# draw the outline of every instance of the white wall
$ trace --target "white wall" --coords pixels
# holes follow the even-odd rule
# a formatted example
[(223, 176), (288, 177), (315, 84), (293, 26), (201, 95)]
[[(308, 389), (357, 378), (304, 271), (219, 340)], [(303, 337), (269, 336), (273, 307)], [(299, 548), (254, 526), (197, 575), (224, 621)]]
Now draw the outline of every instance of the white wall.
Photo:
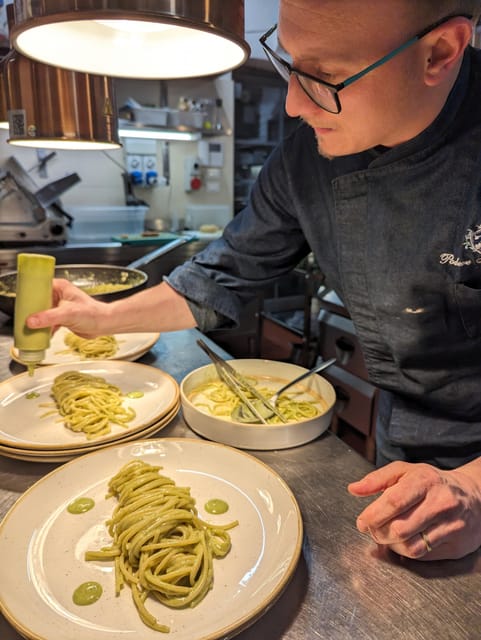
[[(217, 78), (214, 82), (210, 79), (197, 79), (168, 82), (168, 103), (170, 107), (175, 108), (181, 95), (204, 98), (222, 97), (225, 117), (224, 125), (232, 134), (218, 137), (224, 146), (224, 167), (219, 193), (210, 193), (203, 189), (197, 192), (188, 193), (184, 192), (184, 157), (198, 155), (198, 146), (196, 142), (169, 142), (170, 156), (170, 185), (166, 187), (159, 187), (152, 189), (137, 189), (135, 194), (146, 200), (151, 206), (149, 218), (159, 217), (184, 220), (185, 207), (189, 204), (221, 204), (228, 205), (233, 216), (233, 160), (234, 146), (233, 136), (234, 98), (234, 86), (230, 73)], [(119, 106), (130, 96), (134, 97), (143, 104), (152, 105), (159, 105), (161, 100), (159, 83), (139, 80), (123, 80), (117, 84), (117, 97)], [(159, 166), (161, 167), (162, 143), (158, 143)]]
[(77, 172), (83, 181), (71, 188), (61, 200), (66, 204), (92, 203), (99, 204), (123, 204), (123, 189), (121, 177), (121, 170), (112, 160), (123, 163), (122, 151), (111, 151), (107, 154), (97, 151), (84, 151), (80, 152), (68, 151), (57, 151), (56, 156), (48, 162), (47, 167), (48, 178), (44, 179), (40, 177), (36, 168), (38, 161), (35, 148), (23, 148), (10, 145), (6, 142), (8, 135), (5, 130), (1, 130), (0, 137), (0, 166), (9, 156), (14, 156), (37, 184), (39, 188), (54, 180), (72, 172)]

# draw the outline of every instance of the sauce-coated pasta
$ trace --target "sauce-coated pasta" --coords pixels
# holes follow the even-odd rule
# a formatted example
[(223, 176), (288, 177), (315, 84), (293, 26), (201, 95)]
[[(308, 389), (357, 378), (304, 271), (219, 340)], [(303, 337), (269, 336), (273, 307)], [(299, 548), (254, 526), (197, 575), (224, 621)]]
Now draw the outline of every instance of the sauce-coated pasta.
[(118, 503), (106, 524), (113, 539), (112, 545), (99, 551), (87, 551), (86, 560), (115, 560), (115, 570), (116, 594), (126, 584), (130, 587), (134, 603), (143, 622), (154, 630), (169, 632), (169, 627), (158, 622), (155, 616), (148, 611), (145, 602), (149, 595), (170, 607), (177, 608), (193, 607), (203, 599), (213, 585), (213, 558), (223, 558), (231, 549), (231, 540), (227, 530), (239, 524), (235, 522), (223, 526), (210, 524), (200, 519), (189, 487), (178, 487), (173, 480), (160, 474), (158, 466), (153, 466), (138, 459), (125, 464), (109, 483), (109, 496), (117, 496)]
[[(251, 422), (255, 424), (256, 420), (253, 415), (251, 420), (239, 419), (239, 409), (241, 402), (239, 398), (224, 382), (215, 380), (201, 385), (193, 390), (189, 395), (189, 399), (199, 410), (214, 416), (224, 418), (230, 418), (236, 421)], [(294, 422), (314, 418), (327, 408), (324, 399), (316, 395), (312, 395), (306, 400), (307, 393), (299, 394), (294, 391), (281, 394), (276, 406), (287, 422)], [(248, 381), (255, 385), (258, 392), (266, 398), (270, 398), (274, 392), (276, 388), (261, 387), (253, 377)], [(269, 424), (278, 424), (282, 421), (278, 416), (274, 415), (266, 419)], [(255, 397), (246, 392), (246, 396), (252, 401), (257, 402)]]
[(71, 332), (65, 334), (64, 341), (65, 345), (69, 347), (69, 351), (81, 356), (83, 359), (100, 359), (111, 358), (117, 353), (119, 345), (115, 336), (107, 335), (101, 336), (91, 339), (82, 338)]
[(89, 440), (110, 433), (112, 424), (124, 426), (134, 418), (136, 414), (132, 407), (123, 407), (124, 398), (120, 389), (115, 385), (110, 384), (103, 378), (75, 371), (67, 371), (56, 377), (52, 386), (51, 393), (55, 401), (56, 410), (47, 412), (44, 416), (59, 412), (66, 427), (76, 432), (84, 432)]

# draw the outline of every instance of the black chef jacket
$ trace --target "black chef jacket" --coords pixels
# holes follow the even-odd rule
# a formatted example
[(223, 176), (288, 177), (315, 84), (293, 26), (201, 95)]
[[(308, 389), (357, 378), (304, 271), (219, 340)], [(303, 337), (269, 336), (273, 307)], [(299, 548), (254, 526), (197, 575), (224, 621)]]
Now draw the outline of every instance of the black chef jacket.
[(352, 318), (361, 344), (371, 382), (384, 390), (379, 426), (387, 442), (407, 452), (421, 451), (419, 459), (450, 458), (453, 462), (440, 462), (445, 466), (455, 466), (481, 454), (481, 51), (468, 47), (457, 82), (438, 118), (417, 137), (392, 149), (373, 149), (362, 153), (329, 160), (319, 156), (313, 130), (302, 124), (268, 159), (253, 190), (248, 206), (226, 228), (223, 236), (168, 277), (169, 284), (202, 307), (213, 309), (219, 316), (237, 322), (241, 308), (258, 286), (262, 288), (293, 268), (312, 250), (330, 286), (340, 295)]

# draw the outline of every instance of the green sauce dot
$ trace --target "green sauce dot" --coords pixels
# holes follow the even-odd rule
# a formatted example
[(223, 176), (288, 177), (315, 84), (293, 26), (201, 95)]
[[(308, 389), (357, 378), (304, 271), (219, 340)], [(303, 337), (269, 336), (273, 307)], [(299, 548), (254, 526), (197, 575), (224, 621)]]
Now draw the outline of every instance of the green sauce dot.
[(125, 394), (130, 398), (140, 398), (144, 396), (144, 393), (141, 391), (132, 391)]
[(100, 598), (103, 592), (102, 586), (96, 582), (90, 581), (80, 584), (75, 590), (72, 597), (74, 603), (81, 606), (93, 604), (95, 602)]
[(84, 513), (88, 511), (94, 507), (95, 503), (93, 499), (85, 497), (77, 499), (71, 503), (67, 507), (67, 512), (74, 514), (79, 514)]
[(26, 396), (27, 399), (34, 399), (38, 398), (40, 394), (34, 391), (27, 393)]
[(229, 505), (224, 500), (218, 499), (209, 499), (204, 506), (206, 512), (216, 515), (218, 514), (222, 514), (228, 511)]

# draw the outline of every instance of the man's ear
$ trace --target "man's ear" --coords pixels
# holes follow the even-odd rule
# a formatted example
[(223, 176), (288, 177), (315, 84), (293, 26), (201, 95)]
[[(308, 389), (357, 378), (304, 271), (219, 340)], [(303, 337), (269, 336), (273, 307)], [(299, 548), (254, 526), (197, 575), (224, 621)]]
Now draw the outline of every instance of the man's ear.
[(444, 24), (439, 26), (423, 38), (425, 59), (426, 63), (425, 76), (425, 81), (428, 86), (436, 86), (442, 83), (452, 72), (459, 64), (466, 48), (471, 41), (473, 27), (472, 23), (468, 18), (460, 17), (455, 17)]

